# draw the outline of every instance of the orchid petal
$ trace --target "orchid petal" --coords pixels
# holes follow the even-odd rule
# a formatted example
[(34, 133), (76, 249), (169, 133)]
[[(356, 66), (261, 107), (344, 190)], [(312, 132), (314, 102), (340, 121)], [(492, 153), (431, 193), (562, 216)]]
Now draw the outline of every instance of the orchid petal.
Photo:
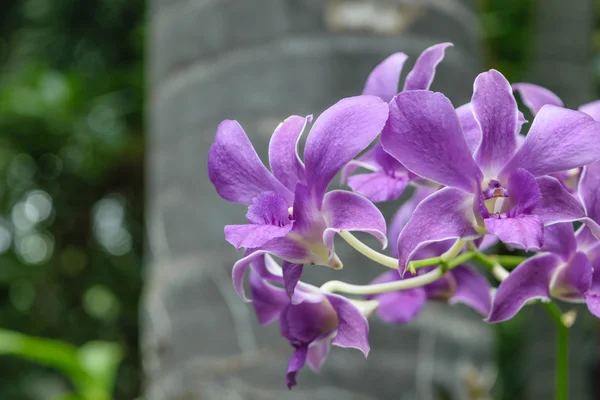
[(575, 168), (592, 163), (600, 159), (600, 123), (595, 121), (587, 114), (581, 112), (545, 104), (535, 118), (524, 143), (503, 169), (500, 175), (501, 178), (518, 168), (524, 168), (537, 177)]
[(474, 115), (481, 129), (482, 140), (475, 154), (475, 160), (486, 177), (496, 178), (500, 170), (513, 155), (516, 150), (516, 143), (518, 108), (509, 83), (501, 73), (493, 69), (481, 74), (476, 78), (474, 85), (474, 92), (471, 103)]
[(472, 157), (465, 139), (456, 113), (451, 103), (443, 94), (426, 91), (409, 91), (401, 93), (394, 98), (390, 104), (390, 113), (388, 121), (381, 135), (381, 142), (385, 150), (399, 161), (412, 172), (424, 178), (446, 186), (456, 187), (472, 193), (479, 184), (482, 174)]
[(333, 345), (345, 348), (354, 348), (360, 350), (367, 358), (370, 348), (368, 338), (369, 326), (366, 318), (349, 300), (341, 296), (333, 294), (325, 294), (327, 298), (337, 314), (338, 320), (338, 326), (337, 333), (333, 341)]
[(382, 172), (374, 172), (376, 173), (362, 174), (351, 176), (348, 180), (348, 185), (355, 192), (364, 196), (373, 202), (381, 202), (394, 200), (400, 197), (409, 183), (408, 176), (394, 177)]
[(525, 105), (530, 111), (532, 115), (536, 115), (544, 105), (548, 104), (561, 107), (563, 106), (562, 100), (555, 94), (551, 91), (541, 86), (529, 83), (517, 83), (512, 85), (513, 90), (520, 94), (522, 100)]
[(325, 222), (320, 211), (318, 206), (315, 201), (314, 197), (311, 196), (310, 190), (304, 183), (298, 183), (294, 193), (295, 196), (293, 206), (293, 217), (294, 221), (293, 225), (292, 232), (296, 233), (302, 237), (312, 240), (321, 240), (320, 236), (322, 231), (325, 229)]
[(585, 208), (586, 215), (598, 223), (600, 223), (600, 161), (589, 165), (585, 166), (581, 175), (578, 187), (578, 194)]
[(253, 300), (252, 301), (260, 325), (266, 325), (279, 318), (280, 314), (286, 305), (290, 303), (287, 295), (283, 289), (274, 286), (269, 283), (260, 277), (258, 274), (251, 272), (250, 277), (250, 283)]
[(456, 282), (455, 294), (447, 301), (451, 304), (461, 303), (470, 307), (481, 314), (486, 316), (489, 314), (491, 306), (490, 285), (488, 281), (475, 270), (467, 266), (459, 266), (452, 270), (451, 274), (454, 278)]
[(414, 66), (407, 76), (405, 81), (404, 90), (428, 90), (434, 78), (437, 66), (444, 58), (446, 48), (454, 45), (451, 43), (442, 43), (431, 46), (423, 51), (416, 61)]
[(305, 149), (306, 179), (309, 187), (317, 203), (320, 202), (330, 182), (341, 168), (366, 148), (381, 131), (388, 117), (388, 105), (379, 98), (372, 96), (358, 96), (342, 99), (325, 111), (316, 119), (308, 136)]
[(561, 257), (566, 263), (573, 255), (577, 248), (577, 244), (575, 235), (573, 231), (573, 224), (570, 222), (566, 222), (562, 223), (558, 223), (544, 227), (544, 243), (541, 249), (543, 251), (553, 253)]
[(585, 211), (583, 207), (576, 197), (572, 196), (556, 178), (546, 176), (536, 179), (542, 196), (541, 201), (532, 212), (542, 218), (544, 225), (560, 222), (578, 221), (585, 217)]
[(282, 336), (286, 338), (294, 345), (302, 344), (307, 345), (326, 334), (328, 335), (336, 329), (338, 323), (338, 319), (335, 308), (329, 302), (327, 297), (323, 296), (320, 303), (302, 302), (298, 304), (289, 304), (282, 310), (280, 318), (280, 331)]
[(591, 116), (594, 120), (599, 121), (600, 121), (600, 100), (597, 100), (592, 102), (581, 105), (578, 109), (578, 110), (587, 114)]
[(399, 270), (402, 277), (408, 263), (417, 251), (428, 244), (449, 239), (474, 239), (480, 235), (476, 228), (475, 216), (473, 212), (473, 196), (454, 188), (444, 188), (427, 197), (418, 205), (410, 219), (398, 237)]
[[(367, 300), (376, 300), (380, 303), (377, 309), (377, 315), (384, 321), (388, 323), (406, 323), (411, 321), (416, 318), (423, 308), (427, 299), (426, 292), (422, 286), (417, 288), (390, 292), (367, 296)], [(370, 283), (377, 284), (391, 282), (401, 280), (398, 271), (386, 271)]]
[(244, 224), (242, 225), (226, 225), (224, 231), (225, 239), (237, 249), (242, 248), (256, 248), (263, 245), (272, 239), (285, 236), (291, 229), (293, 225), (289, 224), (283, 226), (259, 224)]
[(243, 129), (237, 121), (225, 120), (218, 126), (216, 136), (208, 154), (208, 175), (218, 194), (226, 200), (237, 203), (250, 204), (253, 198), (267, 191), (278, 193), (291, 202), (292, 193), (271, 174), (262, 163)]
[(486, 321), (494, 323), (504, 321), (513, 317), (528, 301), (536, 299), (550, 300), (549, 286), (553, 275), (556, 269), (560, 266), (561, 262), (560, 258), (552, 254), (545, 254), (532, 257), (522, 263), (514, 270), (510, 274), (499, 286), (492, 301), (492, 307), (489, 315)]
[[(360, 168), (363, 168), (373, 172), (377, 171), (381, 168), (379, 164), (376, 159), (375, 153), (376, 149), (373, 147), (356, 159), (349, 162), (342, 168), (340, 176), (340, 180), (343, 185), (347, 181), (349, 176), (355, 171)], [(375, 146), (381, 146), (378, 142)]]
[(474, 154), (481, 142), (482, 138), (481, 128), (474, 116), (471, 103), (467, 103), (455, 109), (466, 141), (471, 154)]
[(272, 136), (269, 145), (269, 163), (274, 176), (284, 185), (290, 190), (294, 191), (297, 182), (305, 182), (305, 171), (304, 166), (298, 154), (298, 143), (307, 123), (312, 121), (312, 116), (302, 117), (294, 115), (287, 118), (277, 127)]
[(525, 169), (517, 169), (510, 174), (508, 181), (509, 195), (514, 207), (511, 213), (518, 214), (528, 214), (532, 212), (542, 199), (542, 195), (536, 179)]
[(369, 75), (362, 93), (364, 95), (371, 95), (379, 97), (388, 103), (399, 91), (399, 84), (400, 74), (407, 58), (407, 55), (403, 53), (394, 53), (375, 67)]
[(581, 252), (576, 252), (571, 259), (557, 270), (551, 284), (550, 293), (555, 297), (569, 301), (584, 300), (584, 294), (590, 289), (592, 282), (593, 270), (592, 265), (586, 255)]
[(308, 352), (308, 348), (305, 344), (305, 346), (300, 346), (296, 349), (289, 362), (286, 375), (286, 385), (290, 391), (296, 384), (296, 376), (299, 371), (303, 368), (306, 362)]
[(538, 251), (543, 244), (543, 226), (542, 219), (536, 215), (518, 215), (514, 217), (504, 218), (500, 218), (493, 216), (484, 220), (485, 225), (489, 233), (497, 236), (505, 244), (528, 251)]
[(303, 264), (289, 263), (291, 262), (284, 261), (282, 264), (283, 276), (284, 284), (286, 292), (293, 304), (298, 304), (299, 300), (294, 295), (295, 289), (301, 276), (303, 268)]
[(325, 361), (330, 351), (331, 347), (331, 341), (326, 339), (318, 342), (314, 342), (309, 346), (308, 351), (307, 362), (310, 368), (314, 371), (318, 373)]
[(385, 219), (380, 211), (376, 206), (363, 196), (351, 192), (339, 190), (328, 192), (325, 196), (322, 210), (327, 224), (327, 228), (323, 234), (323, 240), (331, 250), (333, 247), (333, 238), (336, 233), (342, 231), (358, 231), (368, 233), (372, 235), (382, 243), (383, 248), (387, 247), (386, 226)]

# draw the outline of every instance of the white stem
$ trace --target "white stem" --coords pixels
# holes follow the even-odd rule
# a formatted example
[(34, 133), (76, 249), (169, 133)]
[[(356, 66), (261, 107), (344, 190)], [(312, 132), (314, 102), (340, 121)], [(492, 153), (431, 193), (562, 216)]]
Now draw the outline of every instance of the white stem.
[(453, 260), (460, 252), (464, 247), (466, 242), (464, 240), (458, 239), (457, 239), (455, 243), (451, 246), (451, 248), (441, 255), (441, 258), (443, 262), (448, 262)]
[(443, 271), (439, 267), (422, 275), (407, 279), (372, 285), (354, 285), (339, 281), (331, 281), (327, 282), (321, 286), (321, 290), (328, 293), (339, 292), (360, 295), (364, 295), (375, 294), (420, 287), (431, 283), (443, 276)]
[(386, 267), (394, 269), (398, 269), (398, 259), (382, 254), (372, 249), (363, 243), (350, 233), (351, 232), (344, 231), (340, 231), (339, 234), (346, 242), (356, 250), (368, 258)]
[(509, 271), (508, 271), (498, 264), (497, 264), (492, 268), (491, 272), (494, 277), (499, 281), (501, 282), (505, 280), (509, 275)]

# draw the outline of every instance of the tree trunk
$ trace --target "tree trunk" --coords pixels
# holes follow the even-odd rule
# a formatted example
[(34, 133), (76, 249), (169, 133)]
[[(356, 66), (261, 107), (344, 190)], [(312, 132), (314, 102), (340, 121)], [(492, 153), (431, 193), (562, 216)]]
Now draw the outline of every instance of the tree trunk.
[[(470, 100), (473, 79), (480, 69), (474, 1), (243, 0), (153, 0), (150, 12), (148, 125), (149, 129), (147, 210), (149, 238), (145, 293), (142, 313), (144, 366), (147, 379), (146, 394), (149, 399), (314, 399), (484, 399), (476, 396), (483, 366), (492, 365), (492, 334), (479, 315), (459, 306), (429, 304), (416, 322), (405, 326), (389, 326), (372, 318), (370, 337), (372, 350), (367, 361), (355, 350), (334, 349), (319, 376), (306, 369), (299, 376), (299, 386), (289, 393), (285, 387), (285, 370), (292, 349), (279, 335), (277, 326), (259, 327), (250, 306), (238, 299), (231, 285), (230, 268), (240, 255), (223, 239), (223, 225), (242, 222), (245, 208), (220, 199), (207, 179), (206, 157), (218, 123), (225, 118), (238, 119), (263, 157), (270, 135), (281, 119), (292, 114), (317, 114), (342, 97), (359, 94), (370, 69), (390, 53), (404, 51), (413, 59), (422, 50), (435, 42), (452, 41), (456, 46), (448, 50), (446, 60), (440, 65), (433, 89), (447, 93), (457, 106)], [(339, 243), (345, 268), (337, 274), (326, 268), (305, 268), (308, 281), (321, 282), (334, 278), (364, 284), (383, 270)]]

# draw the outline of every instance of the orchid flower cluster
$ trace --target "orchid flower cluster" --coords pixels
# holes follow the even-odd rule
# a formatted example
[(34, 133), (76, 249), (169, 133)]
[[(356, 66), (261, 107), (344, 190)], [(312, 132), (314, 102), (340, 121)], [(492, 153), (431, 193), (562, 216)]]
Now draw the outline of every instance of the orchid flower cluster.
[[(431, 46), (419, 56), (399, 92), (401, 70), (408, 57), (403, 53), (395, 53), (376, 66), (367, 78), (362, 95), (342, 99), (316, 117), (291, 115), (275, 128), (269, 144), (269, 169), (262, 163), (239, 122), (224, 120), (218, 127), (208, 158), (208, 175), (218, 194), (227, 201), (247, 205), (246, 223), (224, 227), (225, 239), (245, 254), (233, 267), (233, 284), (241, 299), (253, 304), (260, 325), (278, 321), (282, 335), (294, 348), (285, 377), (289, 388), (296, 384), (296, 375), (306, 364), (318, 372), (333, 345), (369, 353), (367, 318), (375, 314), (387, 323), (407, 323), (414, 319), (429, 300), (466, 304), (491, 323), (509, 320), (528, 302), (559, 300), (586, 303), (591, 313), (600, 317), (600, 126), (600, 101), (583, 105), (577, 110), (567, 109), (556, 95), (542, 87), (526, 83), (511, 84), (495, 69), (476, 76), (471, 102), (456, 108), (444, 94), (428, 90), (450, 42)], [(390, 269), (365, 286), (330, 280), (318, 288), (300, 280), (305, 265), (323, 265), (339, 271), (343, 265), (333, 246), (336, 234), (365, 256)], [(389, 225), (375, 203), (398, 200), (408, 187), (411, 197), (402, 203)], [(362, 232), (377, 238), (384, 250), (390, 240), (390, 255), (373, 250), (351, 233)], [(485, 254), (499, 241), (509, 249), (526, 251), (528, 256)], [(530, 125), (518, 108), (515, 92), (534, 117)], [(328, 190), (337, 173), (350, 190)], [(302, 158), (298, 151), (303, 130), (308, 130)], [(244, 289), (245, 273), (249, 272), (250, 298)], [(493, 279), (469, 262), (488, 268)], [(497, 289), (489, 283), (498, 280)]]

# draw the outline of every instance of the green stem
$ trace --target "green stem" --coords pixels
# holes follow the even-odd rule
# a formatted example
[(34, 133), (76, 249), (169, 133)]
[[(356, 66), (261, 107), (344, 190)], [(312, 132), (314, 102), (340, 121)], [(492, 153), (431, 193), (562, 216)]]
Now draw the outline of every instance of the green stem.
[(543, 303), (546, 309), (553, 319), (555, 323), (557, 331), (556, 365), (555, 372), (555, 400), (568, 400), (568, 327), (563, 320), (563, 316), (558, 306), (554, 303)]
[(518, 256), (510, 255), (497, 255), (499, 256), (495, 256), (495, 260), (497, 260), (499, 264), (509, 269), (511, 269), (515, 268), (527, 259), (527, 257)]

